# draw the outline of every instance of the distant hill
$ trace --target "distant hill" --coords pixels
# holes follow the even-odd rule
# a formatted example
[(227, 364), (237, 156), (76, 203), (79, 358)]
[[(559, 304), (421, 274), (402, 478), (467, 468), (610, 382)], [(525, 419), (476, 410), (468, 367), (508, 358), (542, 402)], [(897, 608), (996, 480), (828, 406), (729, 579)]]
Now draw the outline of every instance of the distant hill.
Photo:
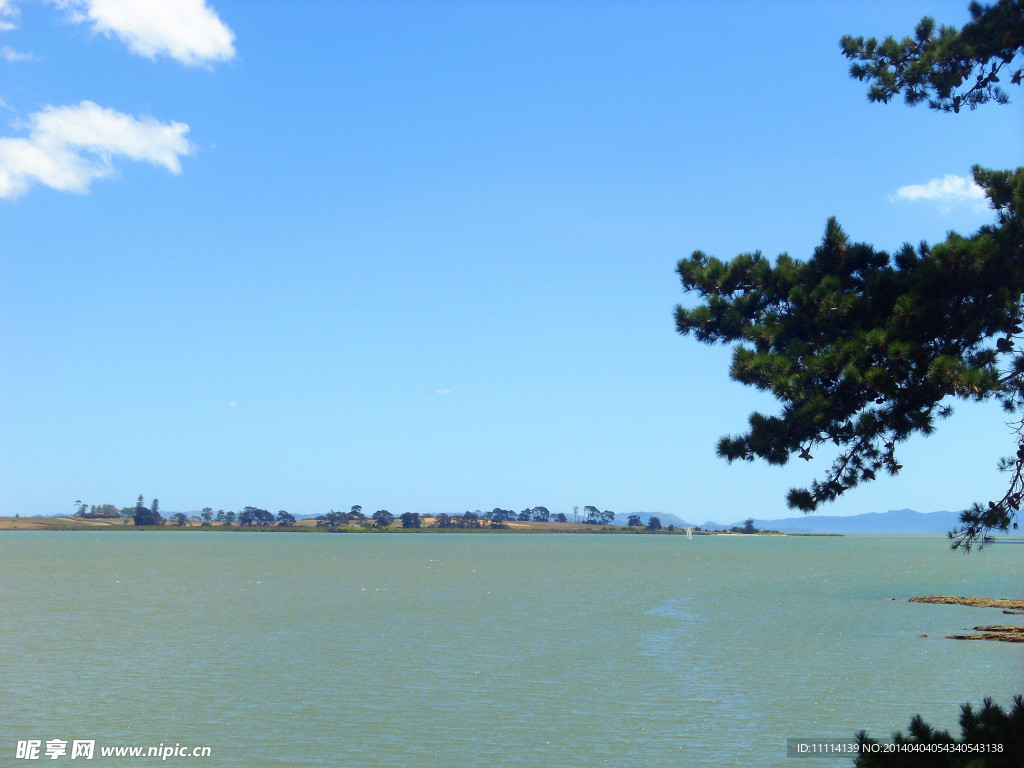
[[(832, 516), (812, 514), (803, 516), (780, 519), (754, 519), (754, 526), (759, 529), (795, 533), (880, 533), (905, 534), (945, 534), (959, 525), (959, 512), (940, 511), (929, 513), (922, 513), (909, 509), (902, 509), (848, 516)], [(700, 523), (689, 522), (671, 513), (648, 512), (637, 512), (626, 514), (616, 514), (614, 523), (618, 525), (627, 525), (629, 514), (638, 514), (645, 525), (651, 516), (657, 516), (664, 526), (672, 524), (678, 527), (699, 527), (705, 530), (728, 530), (733, 527), (743, 527), (746, 518), (726, 523), (711, 521)]]
[[(922, 513), (909, 509), (902, 509), (878, 513), (868, 513), (843, 517), (812, 514), (804, 516), (773, 520), (755, 518), (754, 526), (760, 529), (771, 529), (784, 532), (801, 533), (882, 533), (905, 534), (945, 534), (959, 524), (959, 512), (942, 511), (929, 513)], [(707, 523), (702, 527), (714, 529), (729, 528), (735, 525), (743, 526), (743, 520), (727, 524)]]

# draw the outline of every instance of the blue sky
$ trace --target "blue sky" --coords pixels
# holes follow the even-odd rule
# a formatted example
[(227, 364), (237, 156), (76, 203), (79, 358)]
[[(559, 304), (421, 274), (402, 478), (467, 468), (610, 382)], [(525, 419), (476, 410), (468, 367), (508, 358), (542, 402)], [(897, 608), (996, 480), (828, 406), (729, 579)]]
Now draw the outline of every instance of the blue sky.
[[(958, 26), (967, 19), (966, 2), (238, 2), (94, 0), (0, 0), (0, 515), (71, 513), (74, 500), (129, 506), (140, 492), (166, 510), (265, 508), (309, 515), (351, 506), (427, 513), (545, 505), (555, 512), (589, 504), (618, 512), (661, 511), (696, 521), (788, 516), (784, 491), (821, 475), (829, 462), (727, 465), (713, 455), (718, 436), (743, 431), (749, 411), (775, 405), (727, 378), (728, 352), (676, 335), (671, 311), (682, 295), (674, 264), (697, 248), (724, 258), (752, 250), (808, 257), (833, 214), (853, 238), (887, 248), (974, 230), (992, 217), (959, 183), (974, 163), (1000, 168), (1024, 165), (1022, 100), (955, 116), (900, 104), (870, 105), (838, 50), (841, 34), (906, 35), (924, 14)], [(937, 433), (903, 448), (903, 474), (857, 489), (821, 513), (957, 509), (1000, 491), (995, 465), (1013, 442), (996, 407), (962, 405)]]

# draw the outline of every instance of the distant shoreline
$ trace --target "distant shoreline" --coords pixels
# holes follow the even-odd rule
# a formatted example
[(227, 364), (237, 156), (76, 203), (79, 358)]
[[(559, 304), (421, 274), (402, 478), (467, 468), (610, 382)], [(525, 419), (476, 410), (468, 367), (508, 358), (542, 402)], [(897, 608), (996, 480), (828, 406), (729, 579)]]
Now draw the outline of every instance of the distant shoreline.
[[(329, 527), (318, 527), (314, 518), (299, 520), (294, 524), (286, 526), (271, 525), (259, 526), (226, 525), (220, 522), (202, 523), (190, 521), (183, 526), (172, 524), (136, 527), (130, 518), (20, 517), (0, 517), (0, 530), (100, 531), (194, 531), (304, 533), (407, 533), (456, 534), (479, 533), (556, 534), (654, 535), (687, 536), (687, 528), (648, 530), (644, 527), (613, 525), (593, 525), (582, 523), (546, 523), (519, 521), (509, 521), (501, 525), (476, 528), (442, 528), (434, 525), (434, 517), (421, 517), (422, 528), (403, 528), (397, 520), (390, 526), (381, 528), (375, 525), (352, 525)], [(728, 531), (693, 531), (694, 536), (762, 537), (767, 536), (844, 536), (838, 533), (783, 533), (775, 531), (763, 531), (756, 533), (739, 533)]]

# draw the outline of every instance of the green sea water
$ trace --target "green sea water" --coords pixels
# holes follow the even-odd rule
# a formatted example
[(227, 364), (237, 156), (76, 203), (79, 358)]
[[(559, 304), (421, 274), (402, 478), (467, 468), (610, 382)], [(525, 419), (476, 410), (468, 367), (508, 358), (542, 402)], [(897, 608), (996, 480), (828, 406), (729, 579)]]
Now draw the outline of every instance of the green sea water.
[[(883, 738), (919, 712), (934, 725), (954, 729), (960, 703), (990, 696), (1003, 705), (1024, 689), (1024, 647), (1005, 643), (954, 641), (943, 637), (983, 623), (1024, 623), (1024, 616), (1003, 616), (998, 610), (908, 603), (917, 594), (1024, 597), (1024, 543), (1004, 542), (964, 557), (938, 537), (715, 537), (467, 534), (288, 534), (209, 532), (8, 532), (0, 534), (0, 765), (317, 767), (608, 766), (772, 766), (849, 765), (848, 760), (786, 758), (786, 738), (848, 738), (861, 728)], [(94, 759), (17, 759), (18, 741), (95, 740)], [(211, 757), (101, 757), (100, 746), (210, 746)]]

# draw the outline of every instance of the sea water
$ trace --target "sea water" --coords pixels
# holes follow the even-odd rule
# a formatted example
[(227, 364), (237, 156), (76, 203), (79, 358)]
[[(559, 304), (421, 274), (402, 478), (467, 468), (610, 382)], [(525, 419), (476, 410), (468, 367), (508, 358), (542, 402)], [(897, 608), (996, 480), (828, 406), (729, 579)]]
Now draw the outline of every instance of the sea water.
[[(993, 609), (908, 603), (911, 596), (935, 594), (1022, 597), (1024, 544), (1009, 540), (964, 557), (939, 537), (625, 536), (468, 533), (343, 534), (227, 532), (6, 532), (0, 538), (0, 765), (191, 766), (325, 766), (427, 768), (519, 766), (744, 766), (849, 765), (849, 760), (786, 758), (786, 738), (850, 738), (861, 728), (883, 740), (918, 712), (931, 724), (956, 731), (960, 703), (990, 696), (1003, 706), (1024, 689), (1024, 646), (945, 638), (980, 624), (1024, 622)], [(167, 759), (101, 756), (101, 747), (160, 747)], [(94, 743), (93, 759), (70, 757), (75, 742)], [(38, 742), (38, 760), (24, 758), (32, 742)], [(196, 747), (208, 748), (209, 756), (190, 756)]]

